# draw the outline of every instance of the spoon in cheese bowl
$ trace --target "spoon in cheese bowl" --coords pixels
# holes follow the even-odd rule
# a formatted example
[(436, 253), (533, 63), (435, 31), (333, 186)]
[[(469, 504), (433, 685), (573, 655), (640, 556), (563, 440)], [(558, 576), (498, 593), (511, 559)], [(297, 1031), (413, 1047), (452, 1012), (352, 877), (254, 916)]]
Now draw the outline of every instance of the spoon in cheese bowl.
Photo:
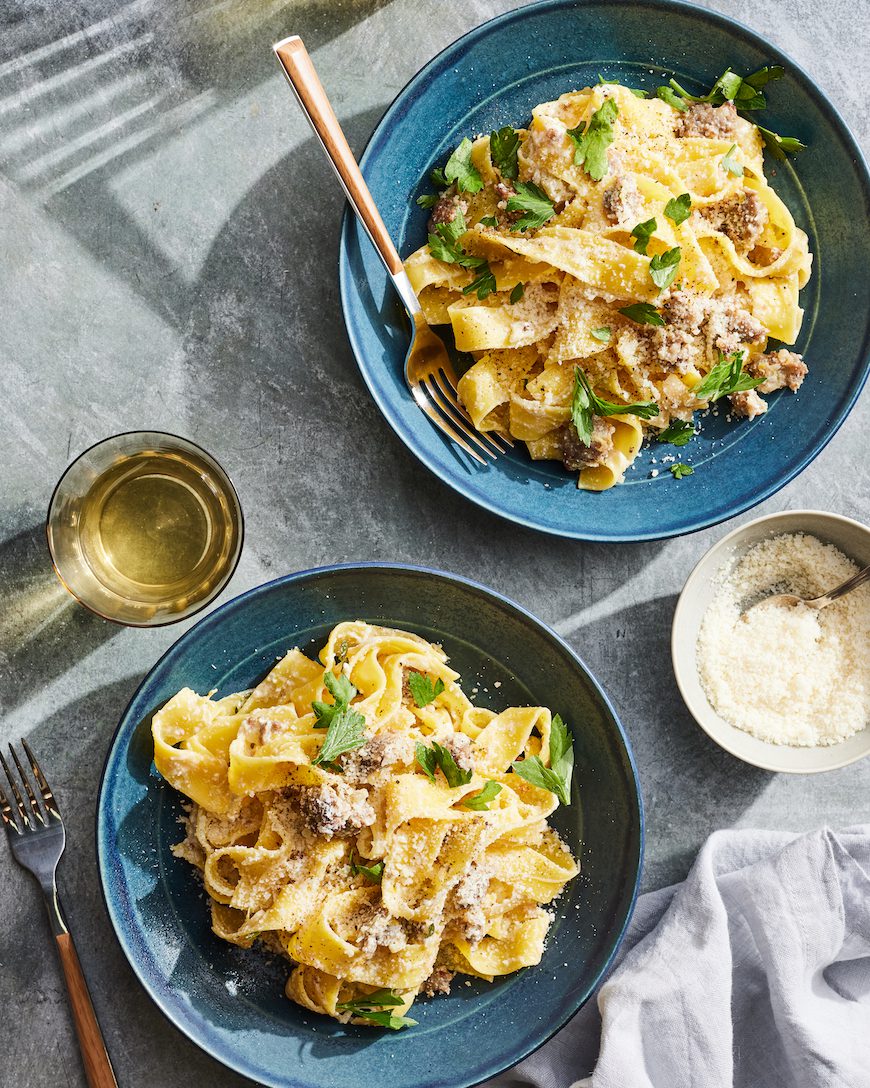
[(750, 611), (762, 604), (769, 606), (793, 607), (799, 605), (816, 610), (820, 610), (866, 583), (870, 580), (870, 566), (866, 566), (857, 573), (836, 587), (817, 597), (806, 599), (794, 594), (784, 593), (764, 597), (754, 603), (742, 612), (740, 618), (745, 621)]
[(405, 378), (414, 401), (430, 421), (477, 462), (488, 465), (487, 457), (495, 459), (513, 444), (508, 438), (478, 431), (457, 396), (457, 377), (445, 345), (429, 326), (401, 259), (385, 225), (301, 38), (292, 36), (274, 44), (273, 51), (307, 119), (330, 161), (352, 209), (369, 236), (408, 314), (411, 324), (411, 341), (405, 360)]

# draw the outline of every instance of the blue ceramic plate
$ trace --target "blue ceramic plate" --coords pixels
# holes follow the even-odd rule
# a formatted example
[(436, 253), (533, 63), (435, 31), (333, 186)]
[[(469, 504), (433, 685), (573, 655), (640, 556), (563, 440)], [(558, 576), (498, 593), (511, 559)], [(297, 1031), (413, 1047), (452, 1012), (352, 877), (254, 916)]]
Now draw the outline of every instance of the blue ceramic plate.
[[(365, 565), (322, 569), (286, 577), (242, 595), (202, 619), (169, 650), (142, 683), (123, 716), (107, 758), (98, 802), (97, 841), (99, 869), (110, 919), (133, 969), (157, 1005), (180, 1030), (220, 1062), (265, 1085), (291, 1088), (344, 1088), (388, 1084), (393, 1088), (463, 1088), (500, 1073), (539, 1046), (577, 1011), (602, 975), (622, 937), (634, 903), (642, 858), (642, 809), (634, 765), (626, 738), (606, 695), (566, 644), (519, 606), (472, 582), (415, 567)], [(558, 902), (543, 962), (494, 984), (459, 985), (449, 997), (415, 1004), (416, 1028), (396, 1033), (343, 1025), (309, 1013), (283, 998), (287, 963), (227, 944), (211, 934), (208, 907), (196, 874), (169, 851), (180, 835), (181, 798), (159, 778), (152, 764), (151, 714), (182, 686), (225, 694), (253, 686), (290, 646), (316, 653), (337, 621), (360, 618), (410, 630), (443, 645), (468, 690), (478, 687), (477, 701), (496, 709), (513, 704), (543, 704), (562, 714), (574, 731), (576, 764), (573, 804), (557, 811), (554, 822), (581, 860), (582, 871)]]
[(375, 131), (362, 161), (365, 176), (399, 250), (405, 257), (425, 242), (426, 212), (415, 205), (432, 167), (441, 164), (462, 137), (528, 121), (533, 105), (598, 81), (598, 74), (652, 91), (674, 73), (685, 87), (703, 93), (727, 67), (747, 73), (767, 64), (783, 64), (788, 75), (769, 89), (769, 108), (757, 117), (765, 127), (801, 138), (809, 150), (766, 173), (808, 236), (815, 257), (813, 277), (801, 297), (806, 313), (798, 346), (811, 370), (798, 395), (776, 393), (766, 416), (729, 427), (722, 418), (705, 420), (701, 437), (679, 453), (695, 470), (693, 477), (675, 481), (666, 470), (651, 480), (651, 459), (664, 451), (644, 449), (623, 484), (599, 495), (577, 491), (575, 477), (555, 462), (533, 462), (521, 448), (486, 469), (471, 461), (421, 415), (404, 384), (402, 367), (407, 338), (402, 312), (375, 252), (352, 216), (345, 217), (340, 256), (341, 295), (349, 337), (365, 381), (386, 419), (403, 441), (438, 477), (475, 503), (516, 522), (551, 533), (580, 539), (618, 541), (660, 538), (698, 530), (744, 511), (774, 493), (811, 462), (844, 421), (866, 378), (870, 348), (870, 236), (865, 228), (870, 180), (857, 145), (825, 96), (795, 63), (743, 26), (722, 16), (671, 0), (589, 0), (547, 0), (494, 19), (454, 43), (427, 65), (396, 98)]

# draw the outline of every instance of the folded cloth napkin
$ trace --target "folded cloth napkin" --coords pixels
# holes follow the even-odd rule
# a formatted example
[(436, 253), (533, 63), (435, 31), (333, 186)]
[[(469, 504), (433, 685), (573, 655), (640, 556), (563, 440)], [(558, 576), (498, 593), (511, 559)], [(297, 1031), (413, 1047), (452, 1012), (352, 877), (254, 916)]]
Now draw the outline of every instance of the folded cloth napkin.
[(685, 883), (641, 896), (613, 972), (576, 1018), (538, 1052), (506, 1074), (487, 1083), (492, 1088), (733, 1088), (870, 1088), (870, 824), (836, 833), (827, 829), (800, 836), (764, 831), (719, 831), (706, 840)]

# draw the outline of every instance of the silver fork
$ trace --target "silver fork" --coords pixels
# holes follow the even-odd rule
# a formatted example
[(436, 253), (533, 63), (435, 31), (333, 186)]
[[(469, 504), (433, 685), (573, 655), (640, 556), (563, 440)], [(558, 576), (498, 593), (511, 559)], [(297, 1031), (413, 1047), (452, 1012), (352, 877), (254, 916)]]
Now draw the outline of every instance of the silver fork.
[(495, 458), (514, 444), (508, 437), (492, 432), (479, 432), (457, 397), (457, 378), (444, 343), (430, 328), (399, 256), (351, 150), (301, 38), (293, 35), (275, 44), (273, 50), (308, 121), (330, 160), (352, 208), (371, 239), (411, 320), (412, 339), (405, 361), (405, 378), (416, 404), (437, 427), (480, 463), (487, 464), (484, 455)]
[[(7, 795), (0, 775), (0, 814), (6, 827), (13, 858), (36, 878), (42, 890), (66, 983), (70, 1005), (79, 1041), (86, 1078), (90, 1088), (117, 1088), (117, 1083), (93, 1007), (84, 975), (59, 902), (56, 884), (56, 869), (65, 847), (65, 831), (56, 800), (40, 767), (26, 742), (22, 739), (21, 744), (27, 759), (21, 759), (11, 743), (9, 748), (14, 765), (13, 770), (0, 751), (0, 762), (11, 792)], [(35, 790), (24, 768), (28, 762)]]

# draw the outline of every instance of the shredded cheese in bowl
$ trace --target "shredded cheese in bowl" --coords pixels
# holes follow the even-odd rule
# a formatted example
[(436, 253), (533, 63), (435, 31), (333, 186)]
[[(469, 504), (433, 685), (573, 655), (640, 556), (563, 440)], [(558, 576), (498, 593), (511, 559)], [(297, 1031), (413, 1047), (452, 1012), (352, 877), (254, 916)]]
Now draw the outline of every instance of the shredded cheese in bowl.
[(859, 568), (837, 548), (805, 533), (779, 535), (756, 543), (718, 576), (716, 593), (703, 618), (697, 646), (697, 664), (700, 681), (712, 706), (723, 719), (761, 740), (776, 744), (811, 747), (838, 744), (870, 724), (870, 586), (862, 587), (824, 609), (760, 603), (742, 620), (741, 611), (765, 596), (785, 592), (811, 599), (838, 585), (857, 572)]

